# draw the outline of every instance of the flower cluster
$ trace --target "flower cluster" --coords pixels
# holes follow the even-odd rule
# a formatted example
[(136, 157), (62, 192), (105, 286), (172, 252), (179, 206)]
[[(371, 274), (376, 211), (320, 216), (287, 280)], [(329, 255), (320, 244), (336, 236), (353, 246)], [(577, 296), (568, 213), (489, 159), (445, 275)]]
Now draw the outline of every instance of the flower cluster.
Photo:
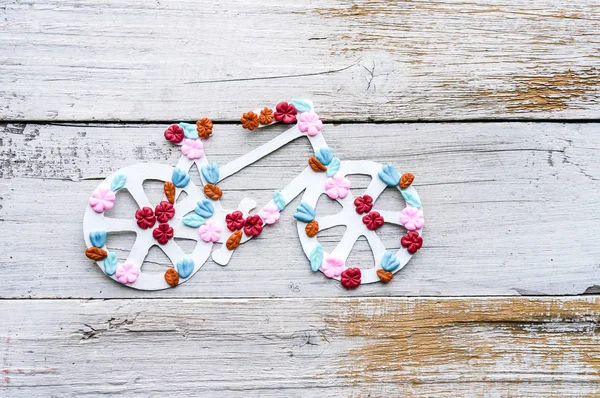
[(169, 220), (174, 217), (175, 211), (173, 204), (167, 201), (162, 201), (153, 209), (149, 207), (144, 207), (136, 211), (135, 216), (138, 227), (142, 229), (147, 229), (153, 227), (158, 220), (159, 224), (153, 231), (153, 237), (161, 244), (166, 244), (169, 240), (173, 238), (174, 234), (173, 228), (168, 223)]

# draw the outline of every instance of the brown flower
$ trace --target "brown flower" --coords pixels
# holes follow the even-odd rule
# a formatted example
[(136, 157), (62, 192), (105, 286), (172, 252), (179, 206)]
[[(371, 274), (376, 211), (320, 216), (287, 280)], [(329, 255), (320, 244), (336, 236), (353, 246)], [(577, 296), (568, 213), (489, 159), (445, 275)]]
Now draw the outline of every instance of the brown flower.
[(265, 125), (269, 124), (273, 122), (273, 110), (269, 108), (266, 107), (262, 110), (261, 110), (259, 118), (259, 122), (261, 125)]
[(248, 112), (243, 114), (242, 118), (240, 120), (244, 129), (247, 129), (252, 131), (259, 126), (259, 118), (257, 114), (251, 111)]
[(212, 132), (213, 124), (211, 120), (207, 118), (204, 118), (196, 122), (197, 129), (198, 135), (200, 138), (207, 139), (212, 135)]

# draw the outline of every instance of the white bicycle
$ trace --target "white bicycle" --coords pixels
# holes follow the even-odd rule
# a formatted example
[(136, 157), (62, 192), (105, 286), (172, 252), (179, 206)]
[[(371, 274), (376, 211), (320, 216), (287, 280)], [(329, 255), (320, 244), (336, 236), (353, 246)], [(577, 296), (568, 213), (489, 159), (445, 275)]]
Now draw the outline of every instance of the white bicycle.
[[(175, 167), (159, 164), (136, 164), (120, 169), (100, 183), (92, 195), (85, 212), (83, 226), (87, 257), (96, 261), (105, 274), (121, 283), (136, 289), (157, 290), (176, 286), (192, 277), (212, 255), (213, 261), (226, 266), (237, 246), (262, 233), (264, 226), (277, 222), (286, 205), (303, 192), (301, 202), (294, 214), (301, 244), (312, 271), (321, 271), (327, 277), (338, 280), (347, 288), (355, 288), (362, 283), (389, 282), (395, 273), (402, 269), (422, 244), (423, 212), (420, 199), (412, 184), (414, 177), (411, 173), (399, 174), (392, 164), (383, 165), (369, 160), (350, 161), (337, 158), (326, 142), (322, 132), (323, 124), (309, 100), (295, 100), (278, 104), (274, 111), (268, 108), (244, 114), (241, 120), (243, 127), (252, 130), (276, 123), (290, 123), (290, 128), (268, 142), (225, 165), (220, 166), (208, 162), (203, 143), (212, 133), (212, 121), (203, 119), (195, 124), (180, 123), (165, 130), (165, 137), (182, 148), (182, 156)], [(273, 193), (273, 198), (254, 215), (249, 214), (257, 205), (252, 199), (244, 198), (234, 210), (223, 209), (219, 199), (223, 193), (218, 186), (219, 182), (281, 147), (301, 137), (307, 137), (314, 151), (306, 168), (285, 187)], [(354, 244), (361, 236), (365, 237), (373, 253), (376, 267), (367, 269), (349, 268), (344, 265)], [(132, 219), (112, 218), (103, 214), (115, 204), (115, 192), (121, 189), (128, 190), (139, 207)], [(106, 234), (124, 231), (136, 232), (136, 239), (125, 262), (119, 262), (116, 254), (106, 247)], [(375, 231), (385, 223), (402, 225), (408, 231), (401, 239), (401, 247), (395, 254), (387, 250)], [(171, 261), (165, 272), (144, 272), (142, 266), (150, 248), (157, 245)], [(404, 198), (405, 206), (400, 210), (376, 209), (377, 200), (386, 187), (397, 187)], [(325, 251), (318, 240), (316, 233), (337, 226), (347, 226), (344, 235), (331, 253)], [(147, 180), (158, 180), (164, 183), (165, 199), (159, 203), (150, 203), (142, 184)], [(343, 209), (337, 214), (319, 217), (316, 207), (319, 197), (324, 194), (340, 203)], [(350, 191), (351, 182), (345, 176), (354, 174), (369, 175), (371, 181), (363, 194), (355, 199)], [(196, 243), (193, 253), (187, 254), (173, 238), (193, 239)], [(201, 188), (190, 180), (189, 169), (195, 164), (201, 172)], [(184, 191), (188, 196), (177, 203), (177, 198)]]

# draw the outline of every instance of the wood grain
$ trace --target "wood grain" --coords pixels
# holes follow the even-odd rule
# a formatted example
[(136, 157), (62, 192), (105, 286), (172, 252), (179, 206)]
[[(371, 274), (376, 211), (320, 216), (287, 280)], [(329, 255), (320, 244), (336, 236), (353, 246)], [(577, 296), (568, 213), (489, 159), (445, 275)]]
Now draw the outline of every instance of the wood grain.
[[(181, 153), (162, 138), (163, 125), (6, 125), (0, 140), (0, 229), (7, 231), (0, 242), (0, 268), (10, 270), (10, 282), (0, 284), (0, 298), (232, 297), (425, 296), (556, 295), (596, 292), (600, 283), (598, 236), (600, 232), (600, 166), (597, 161), (600, 144), (599, 124), (514, 123), (421, 124), (363, 124), (325, 125), (324, 134), (341, 159), (365, 159), (396, 163), (401, 172), (409, 171), (417, 175), (414, 183), (423, 200), (426, 218), (423, 248), (389, 285), (362, 286), (351, 293), (319, 274), (312, 273), (297, 240), (296, 225), (289, 212), (284, 212), (281, 221), (257, 238), (239, 247), (229, 265), (221, 268), (210, 260), (192, 280), (169, 291), (144, 293), (118, 285), (104, 276), (98, 267), (85, 257), (80, 223), (90, 194), (102, 179), (122, 167), (140, 162), (153, 162), (174, 165)], [(305, 168), (310, 154), (307, 141), (302, 139), (283, 148), (218, 185), (224, 189), (224, 207), (233, 209), (245, 195), (256, 199), (259, 204), (269, 201), (272, 191), (280, 188)], [(222, 165), (275, 136), (277, 131), (245, 132), (237, 125), (218, 125), (206, 148), (209, 159)], [(373, 261), (367, 242), (358, 242), (347, 263), (352, 266), (368, 267)], [(108, 243), (124, 260), (133, 242), (132, 236), (109, 235)], [(113, 216), (132, 218), (136, 207), (120, 192)], [(399, 248), (400, 228), (386, 227), (380, 233), (388, 249)], [(148, 258), (145, 268), (164, 272), (166, 257), (156, 248)], [(334, 229), (318, 234), (326, 249), (334, 247), (344, 230)], [(376, 204), (390, 210), (402, 202), (399, 193), (388, 192)], [(316, 210), (321, 215), (338, 212), (332, 201), (322, 199)], [(151, 200), (157, 201), (164, 195), (162, 183), (146, 186)], [(367, 186), (368, 178), (351, 178), (356, 194)], [(299, 202), (299, 198), (287, 208), (292, 210)], [(363, 137), (373, 137), (366, 145)]]
[(594, 397), (600, 394), (600, 343), (597, 331), (600, 308), (599, 298), (568, 298), (424, 299), (368, 298), (364, 299), (160, 300), (0, 300), (0, 351), (2, 356), (0, 393), (12, 397), (110, 395), (147, 396), (273, 397), (289, 396), (370, 397)]
[(270, 0), (203, 1), (201, 5), (191, 0), (106, 0), (100, 1), (16, 0), (3, 2), (0, 12), (0, 119), (6, 120), (126, 120), (130, 121), (195, 120), (206, 115), (220, 121), (238, 121), (242, 112), (296, 97), (311, 97), (328, 121), (450, 120), (514, 118), (596, 119), (600, 116), (598, 85), (600, 76), (597, 34), (600, 28), (600, 6), (589, 0), (562, 2), (547, 0), (497, 2), (488, 0), (448, 1), (390, 1), (384, 0), (297, 2)]

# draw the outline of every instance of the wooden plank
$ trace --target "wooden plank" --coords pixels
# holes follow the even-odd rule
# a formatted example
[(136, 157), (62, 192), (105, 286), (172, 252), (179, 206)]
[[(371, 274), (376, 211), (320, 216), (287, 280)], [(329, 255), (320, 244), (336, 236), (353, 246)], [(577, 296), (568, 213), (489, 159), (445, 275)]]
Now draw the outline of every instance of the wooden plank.
[[(297, 239), (296, 224), (290, 214), (300, 200), (293, 201), (277, 225), (236, 251), (229, 266), (221, 267), (210, 261), (193, 279), (174, 290), (146, 293), (126, 288), (106, 278), (97, 266), (84, 256), (81, 219), (90, 194), (102, 179), (124, 166), (144, 161), (175, 165), (180, 151), (162, 139), (163, 125), (7, 125), (0, 137), (0, 229), (5, 232), (0, 242), (0, 268), (10, 271), (10, 279), (0, 285), (0, 297), (80, 297), (295, 297), (363, 295), (424, 296), (535, 295), (579, 294), (596, 290), (600, 280), (598, 236), (600, 232), (600, 165), (597, 161), (600, 144), (599, 124), (511, 123), (427, 124), (369, 124), (327, 125), (323, 133), (341, 159), (366, 159), (395, 163), (401, 171), (412, 171), (417, 177), (414, 183), (422, 197), (427, 221), (424, 232), (425, 246), (389, 285), (363, 286), (352, 292), (310, 270)], [(233, 209), (245, 195), (252, 197), (261, 205), (305, 167), (310, 153), (306, 139), (302, 139), (283, 148), (220, 184), (224, 190), (224, 207)], [(218, 125), (207, 146), (207, 156), (221, 165), (278, 134), (273, 130), (245, 134), (238, 125)], [(368, 244), (359, 241), (347, 264), (367, 268), (373, 261)], [(130, 236), (109, 236), (109, 244), (124, 260), (133, 241)], [(402, 230), (390, 227), (382, 229), (382, 239), (389, 249), (398, 248)], [(132, 217), (136, 208), (120, 193), (113, 216)], [(335, 246), (343, 231), (329, 230), (318, 235), (326, 248)], [(376, 204), (381, 209), (395, 209), (401, 198), (389, 191)], [(159, 250), (150, 254), (146, 267), (164, 271), (166, 261)], [(337, 212), (330, 200), (323, 200), (316, 208), (320, 215)], [(151, 199), (161, 200), (162, 186), (149, 185), (147, 190)], [(369, 180), (351, 178), (358, 195)], [(365, 144), (365, 135), (373, 139)]]
[(328, 121), (452, 120), (480, 118), (579, 118), (592, 119), (600, 117), (598, 51), (597, 33), (600, 28), (600, 8), (595, 1), (583, 0), (557, 3), (551, 0), (493, 2), (488, 0), (448, 1), (329, 0), (309, 3), (268, 0), (204, 1), (201, 5), (191, 0), (164, 1), (124, 0), (83, 1), (85, 0), (4, 1), (0, 9), (0, 119), (6, 120), (97, 120), (160, 121), (174, 118), (194, 120), (203, 116), (225, 121), (238, 120), (243, 111), (296, 97), (311, 96)]
[(594, 397), (600, 394), (600, 341), (597, 331), (600, 308), (599, 298), (575, 299), (542, 298), (450, 299), (367, 299), (190, 300), (5, 300), (0, 302), (0, 350), (2, 354), (0, 392), (11, 397), (108, 395), (147, 396), (274, 397), (288, 396), (371, 397), (391, 396), (414, 397)]

